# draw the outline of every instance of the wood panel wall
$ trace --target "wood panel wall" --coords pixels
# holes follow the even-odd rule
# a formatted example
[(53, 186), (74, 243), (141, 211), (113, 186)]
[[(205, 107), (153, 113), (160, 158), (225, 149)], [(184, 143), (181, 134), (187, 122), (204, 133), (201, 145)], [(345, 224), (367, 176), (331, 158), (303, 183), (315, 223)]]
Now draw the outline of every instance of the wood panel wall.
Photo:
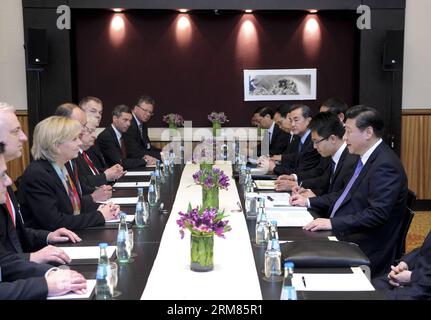
[(417, 199), (427, 200), (431, 199), (431, 113), (431, 109), (404, 109), (402, 117), (401, 157), (403, 164), (408, 176), (409, 184), (409, 188), (417, 193)]
[[(28, 141), (24, 143), (23, 148), (22, 157), (9, 162), (7, 165), (8, 169), (8, 173), (11, 178), (15, 181), (19, 176), (21, 176), (27, 166), (30, 162), (29, 146)], [(28, 111), (17, 111), (16, 114), (23, 130), (27, 137), (29, 136), (28, 117)]]

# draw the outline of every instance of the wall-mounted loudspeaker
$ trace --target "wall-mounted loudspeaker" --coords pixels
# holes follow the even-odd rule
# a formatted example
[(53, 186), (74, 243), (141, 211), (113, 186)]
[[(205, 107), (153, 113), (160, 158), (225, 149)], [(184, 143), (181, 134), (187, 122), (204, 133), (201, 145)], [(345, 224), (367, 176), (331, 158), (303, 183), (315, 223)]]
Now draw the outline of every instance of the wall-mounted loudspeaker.
[(383, 54), (383, 70), (388, 71), (398, 71), (402, 69), (403, 61), (403, 52), (404, 34), (404, 30), (386, 30), (386, 36)]
[(28, 65), (33, 66), (37, 66), (44, 65), (48, 64), (48, 47), (46, 31), (45, 29), (40, 29), (28, 28), (27, 31), (27, 44), (26, 42), (27, 59)]

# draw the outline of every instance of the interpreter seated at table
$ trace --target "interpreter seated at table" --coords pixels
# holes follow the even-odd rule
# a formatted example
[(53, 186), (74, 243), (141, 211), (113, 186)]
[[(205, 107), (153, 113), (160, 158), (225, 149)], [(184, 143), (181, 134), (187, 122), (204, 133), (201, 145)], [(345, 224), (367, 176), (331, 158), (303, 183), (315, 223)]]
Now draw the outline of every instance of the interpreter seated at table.
[(119, 206), (112, 204), (100, 205), (97, 210), (92, 210), (94, 203), (82, 198), (75, 187), (76, 183), (65, 167), (65, 163), (77, 157), (81, 143), (80, 136), (82, 127), (78, 121), (63, 117), (53, 116), (42, 121), (36, 126), (33, 139), (32, 154), (35, 160), (28, 166), (23, 175), (18, 190), (18, 198), (22, 211), (24, 219), (29, 226), (50, 230), (54, 230), (60, 227), (64, 227), (73, 230), (102, 225), (107, 221), (116, 218), (120, 210)]

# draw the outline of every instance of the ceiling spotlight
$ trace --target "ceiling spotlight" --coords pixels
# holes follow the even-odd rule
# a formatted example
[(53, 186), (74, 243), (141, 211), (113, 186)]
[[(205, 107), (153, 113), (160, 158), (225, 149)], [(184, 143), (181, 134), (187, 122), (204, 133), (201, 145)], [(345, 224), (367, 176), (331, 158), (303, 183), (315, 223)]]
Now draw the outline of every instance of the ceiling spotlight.
[(309, 9), (308, 12), (312, 14), (314, 14), (318, 12), (318, 10), (316, 9)]
[(123, 11), (125, 9), (119, 8), (113, 8), (113, 11), (117, 13), (119, 13)]
[(214, 9), (214, 14), (216, 15), (220, 15), (220, 13), (218, 9)]
[(179, 9), (179, 12), (183, 13), (187, 13), (188, 11), (188, 9)]
[(245, 13), (251, 13), (254, 11), (251, 9), (245, 9)]

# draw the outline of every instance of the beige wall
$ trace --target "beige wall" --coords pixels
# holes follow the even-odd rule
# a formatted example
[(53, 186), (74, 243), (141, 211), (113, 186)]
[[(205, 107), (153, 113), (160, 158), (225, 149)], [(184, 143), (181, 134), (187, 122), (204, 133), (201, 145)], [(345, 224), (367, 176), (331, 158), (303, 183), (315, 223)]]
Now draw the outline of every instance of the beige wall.
[(27, 95), (26, 86), (25, 61), (23, 23), (22, 0), (1, 0), (0, 19), (0, 101), (4, 101), (14, 105), (18, 109), (23, 110), (27, 110)]
[(431, 11), (431, 0), (406, 0), (406, 7), (405, 39), (404, 56), (403, 91), (403, 109), (422, 109), (431, 108), (431, 38), (430, 34), (431, 30), (431, 21), (429, 14)]

